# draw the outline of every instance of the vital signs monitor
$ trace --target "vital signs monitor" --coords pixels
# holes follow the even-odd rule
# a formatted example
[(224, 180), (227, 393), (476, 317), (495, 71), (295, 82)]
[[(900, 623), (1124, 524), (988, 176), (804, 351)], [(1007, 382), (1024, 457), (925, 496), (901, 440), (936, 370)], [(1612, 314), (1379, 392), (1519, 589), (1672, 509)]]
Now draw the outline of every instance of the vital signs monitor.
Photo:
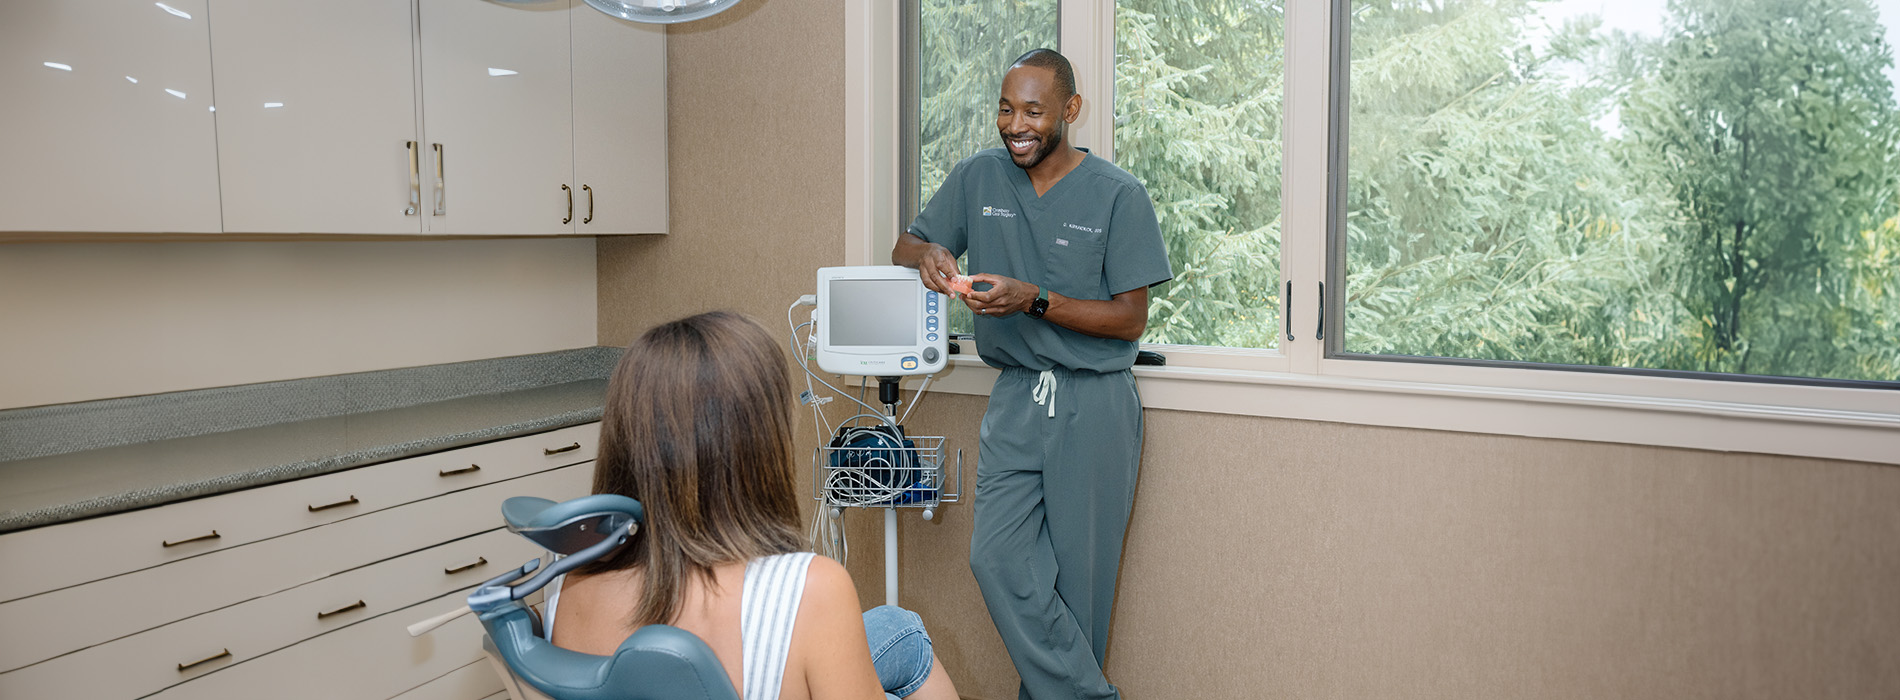
[(817, 273), (816, 360), (821, 369), (836, 374), (871, 376), (896, 376), (933, 374), (945, 368), (948, 330), (948, 298), (924, 287), (917, 270), (900, 266), (850, 266), (820, 268)]

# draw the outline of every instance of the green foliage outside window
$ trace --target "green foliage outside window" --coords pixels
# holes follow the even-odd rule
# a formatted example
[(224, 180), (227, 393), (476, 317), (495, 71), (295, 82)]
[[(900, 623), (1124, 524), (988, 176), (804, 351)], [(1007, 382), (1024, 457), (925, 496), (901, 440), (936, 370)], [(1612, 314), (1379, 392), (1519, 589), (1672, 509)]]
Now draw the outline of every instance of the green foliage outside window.
[(1151, 291), (1150, 320), (1144, 342), (1252, 348), (1274, 347), (1279, 325), (1281, 131), (1284, 76), (1283, 12), (1279, 0), (1120, 0), (1116, 15), (1115, 155), (1117, 164), (1142, 180), (1154, 202), (1176, 279)]
[(1864, 0), (1678, 0), (1669, 4), (1665, 36), (1647, 38), (1605, 31), (1591, 18), (1557, 27), (1541, 46), (1524, 38), (1540, 4), (1535, 0), (1382, 0), (1353, 2), (1347, 245), (1349, 279), (1345, 348), (1352, 352), (1873, 380), (1900, 380), (1900, 296), (1895, 103), (1885, 73), (1893, 60), (1874, 11)]

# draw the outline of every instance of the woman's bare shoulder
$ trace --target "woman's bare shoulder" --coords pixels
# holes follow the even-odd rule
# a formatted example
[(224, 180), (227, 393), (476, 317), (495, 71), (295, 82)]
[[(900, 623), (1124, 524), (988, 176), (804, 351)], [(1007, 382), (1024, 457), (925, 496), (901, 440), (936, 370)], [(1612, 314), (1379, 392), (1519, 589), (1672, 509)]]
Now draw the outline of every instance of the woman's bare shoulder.
[(809, 566), (794, 634), (792, 654), (810, 698), (882, 698), (866, 641), (856, 589), (846, 569), (836, 561), (823, 556), (815, 556)]

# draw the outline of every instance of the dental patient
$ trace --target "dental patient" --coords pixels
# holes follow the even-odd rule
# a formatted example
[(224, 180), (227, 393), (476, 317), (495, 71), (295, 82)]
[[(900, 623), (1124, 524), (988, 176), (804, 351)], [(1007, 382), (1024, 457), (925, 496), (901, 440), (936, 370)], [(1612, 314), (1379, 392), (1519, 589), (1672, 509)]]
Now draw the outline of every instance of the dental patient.
[(648, 520), (631, 544), (549, 586), (548, 637), (559, 647), (597, 655), (611, 654), (633, 631), (646, 624), (670, 624), (695, 634), (711, 647), (744, 700), (877, 699), (890, 695), (926, 700), (956, 700), (956, 690), (940, 664), (917, 614), (887, 605), (860, 614), (855, 587), (840, 563), (809, 552), (800, 521), (792, 459), (793, 397), (785, 353), (760, 325), (735, 313), (715, 312), (671, 322), (648, 331), (629, 347), (610, 379), (593, 491), (629, 496), (643, 503)]

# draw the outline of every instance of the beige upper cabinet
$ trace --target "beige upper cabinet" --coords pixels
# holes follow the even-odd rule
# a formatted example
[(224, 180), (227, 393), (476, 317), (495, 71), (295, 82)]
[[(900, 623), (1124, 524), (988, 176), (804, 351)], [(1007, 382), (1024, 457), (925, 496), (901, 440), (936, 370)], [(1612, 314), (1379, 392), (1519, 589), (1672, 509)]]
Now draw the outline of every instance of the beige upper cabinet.
[(574, 186), (581, 188), (577, 234), (666, 233), (668, 224), (666, 87), (666, 46), (663, 26), (622, 21), (575, 1), (572, 16), (574, 96)]
[(204, 0), (127, 3), (75, 2), (68, 0), (4, 0), (0, 5), (0, 169), (0, 232), (139, 232), (215, 233), (221, 231), (209, 33)]
[(429, 234), (572, 234), (575, 207), (586, 204), (573, 184), (573, 102), (570, 42), (571, 0), (504, 4), (474, 0), (420, 0), (424, 128), (429, 144), (423, 196)]
[(665, 29), (615, 19), (574, 0), (171, 0), (143, 5), (55, 0), (0, 1), (0, 194), (0, 233), (174, 233), (417, 235), (587, 235), (663, 233), (667, 230)]
[(422, 234), (421, 199), (423, 192), (416, 100), (413, 11), (409, 3), (384, 0), (211, 0), (219, 162), (225, 231), (235, 233)]

